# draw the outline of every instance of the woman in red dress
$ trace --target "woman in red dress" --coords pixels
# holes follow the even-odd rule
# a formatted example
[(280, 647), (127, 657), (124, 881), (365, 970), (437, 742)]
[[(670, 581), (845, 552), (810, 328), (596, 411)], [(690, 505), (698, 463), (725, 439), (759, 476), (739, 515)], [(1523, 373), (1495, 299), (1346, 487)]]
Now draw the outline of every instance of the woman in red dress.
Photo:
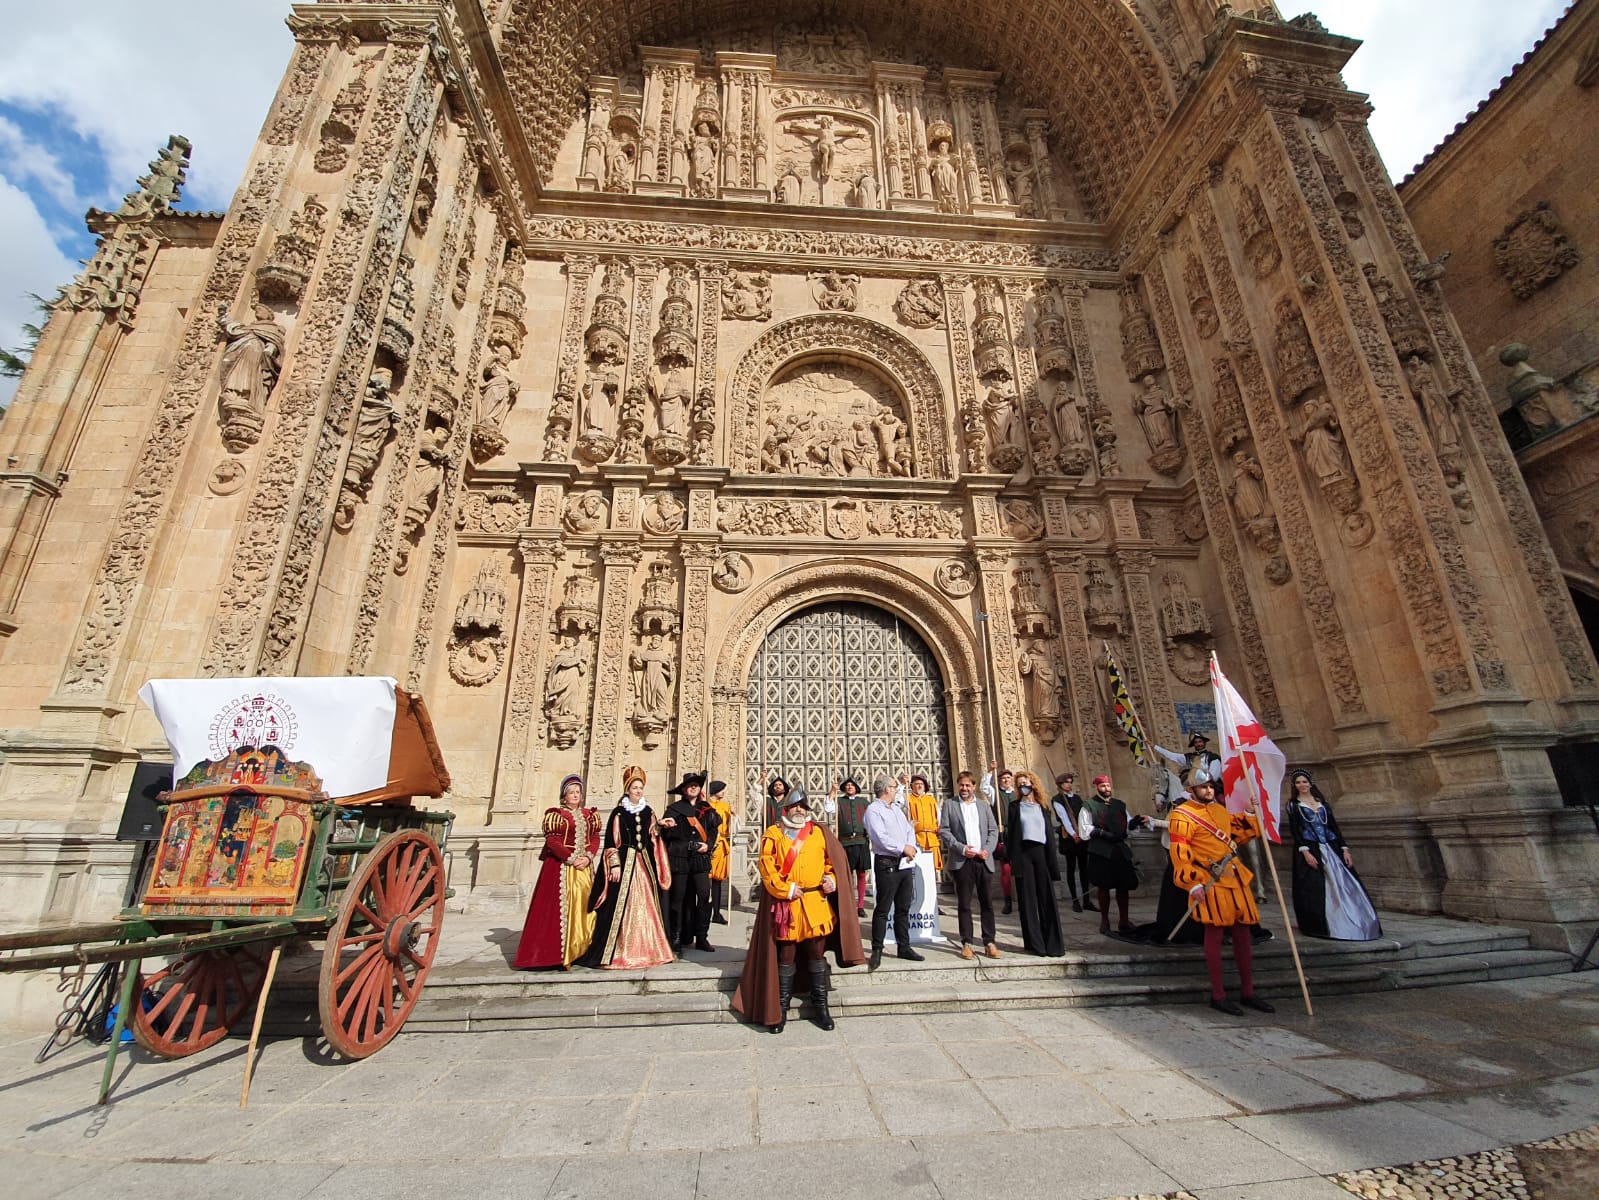
[(542, 864), (513, 966), (519, 969), (559, 967), (565, 969), (589, 948), (596, 920), (589, 908), (594, 861), (600, 847), (600, 822), (597, 811), (584, 805), (583, 780), (572, 774), (562, 781), (559, 806), (548, 808), (543, 819), (544, 844), (540, 854)]

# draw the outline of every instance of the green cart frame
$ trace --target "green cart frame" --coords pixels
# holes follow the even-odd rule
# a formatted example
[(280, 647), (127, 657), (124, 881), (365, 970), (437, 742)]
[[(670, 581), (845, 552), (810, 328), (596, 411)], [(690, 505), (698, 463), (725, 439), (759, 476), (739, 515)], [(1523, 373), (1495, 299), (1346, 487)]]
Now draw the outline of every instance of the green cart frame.
[[(387, 785), (355, 797), (327, 797), (312, 764), (291, 761), (273, 747), (242, 747), (221, 760), (201, 762), (161, 798), (164, 829), (140, 901), (112, 921), (0, 936), (0, 973), (108, 963), (127, 963), (98, 1099), (106, 1102), (125, 1024), (144, 1048), (162, 1057), (183, 1057), (215, 1045), (254, 1011), (250, 1062), (276, 965), (287, 938), (324, 939), (318, 996), (322, 1033), (338, 1055), (363, 1059), (391, 1041), (413, 1011), (436, 953), (448, 895), (444, 853), (454, 814), (413, 807), (413, 796), (442, 797), (450, 781), (421, 697), (399, 691)], [(167, 959), (152, 975), (142, 973), (144, 958)]]

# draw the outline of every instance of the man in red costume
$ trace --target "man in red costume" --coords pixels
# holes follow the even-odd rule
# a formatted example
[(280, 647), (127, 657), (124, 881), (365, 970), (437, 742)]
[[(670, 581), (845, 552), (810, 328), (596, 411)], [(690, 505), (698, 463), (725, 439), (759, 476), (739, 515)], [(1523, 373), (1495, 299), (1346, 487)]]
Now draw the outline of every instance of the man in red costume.
[(782, 1031), (797, 981), (809, 983), (816, 1025), (830, 1032), (835, 1026), (827, 1005), (831, 970), (824, 954), (830, 946), (840, 967), (856, 966), (864, 961), (853, 897), (853, 881), (846, 853), (828, 826), (812, 821), (804, 791), (796, 789), (784, 799), (779, 818), (763, 835), (758, 868), (762, 885), (756, 919), (745, 964), (730, 1007), (748, 1022), (766, 1025), (774, 1034)]

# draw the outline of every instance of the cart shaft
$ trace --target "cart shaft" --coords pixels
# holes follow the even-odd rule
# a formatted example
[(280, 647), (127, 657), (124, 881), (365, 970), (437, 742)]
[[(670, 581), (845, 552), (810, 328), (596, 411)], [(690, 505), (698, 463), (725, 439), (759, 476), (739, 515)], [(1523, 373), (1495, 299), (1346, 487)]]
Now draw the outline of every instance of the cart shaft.
[[(48, 969), (77, 964), (117, 962), (173, 954), (182, 954), (292, 936), (301, 930), (291, 919), (249, 924), (212, 932), (161, 936), (94, 946), (74, 944), (72, 949), (40, 954), (18, 955), (0, 961), (0, 974), (17, 971)], [(125, 927), (114, 927), (113, 934)]]

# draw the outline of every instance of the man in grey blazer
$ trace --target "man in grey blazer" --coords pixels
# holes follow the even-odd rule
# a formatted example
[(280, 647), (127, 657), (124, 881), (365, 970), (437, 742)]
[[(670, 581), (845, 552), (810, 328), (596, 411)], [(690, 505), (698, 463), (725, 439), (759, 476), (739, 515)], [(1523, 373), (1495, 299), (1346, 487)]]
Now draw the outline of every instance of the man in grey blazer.
[(995, 943), (995, 919), (991, 894), (991, 878), (995, 870), (994, 853), (1000, 835), (991, 807), (978, 799), (975, 779), (970, 772), (962, 771), (957, 777), (957, 798), (947, 799), (940, 806), (939, 837), (944, 850), (945, 861), (954, 878), (957, 893), (959, 930), (962, 945), (961, 958), (973, 959), (973, 897), (980, 903), (984, 954), (993, 960), (1002, 956)]

